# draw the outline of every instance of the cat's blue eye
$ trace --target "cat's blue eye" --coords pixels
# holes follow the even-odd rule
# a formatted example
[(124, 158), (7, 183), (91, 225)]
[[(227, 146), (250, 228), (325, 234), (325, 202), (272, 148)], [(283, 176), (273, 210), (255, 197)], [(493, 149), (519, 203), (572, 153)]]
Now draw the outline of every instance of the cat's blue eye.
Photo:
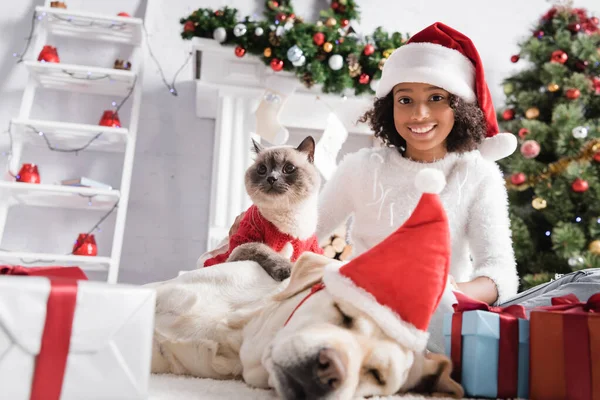
[(260, 175), (265, 175), (267, 173), (267, 169), (266, 165), (262, 164), (260, 164), (257, 168), (257, 173)]
[(297, 168), (293, 165), (288, 163), (289, 164), (285, 164), (283, 168), (283, 172), (286, 174), (290, 174), (294, 172), (296, 169)]

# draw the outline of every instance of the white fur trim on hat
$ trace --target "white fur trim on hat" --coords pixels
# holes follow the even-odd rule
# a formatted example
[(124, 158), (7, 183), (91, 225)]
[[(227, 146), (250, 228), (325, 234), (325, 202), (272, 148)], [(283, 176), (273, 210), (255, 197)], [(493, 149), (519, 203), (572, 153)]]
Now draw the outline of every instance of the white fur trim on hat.
[(470, 103), (476, 102), (475, 85), (475, 68), (472, 62), (459, 51), (435, 43), (409, 43), (395, 50), (385, 63), (380, 82), (376, 92), (376, 97), (385, 97), (393, 88), (396, 84), (407, 82), (426, 83), (443, 88), (449, 92), (462, 98)]
[(419, 352), (425, 350), (429, 337), (429, 333), (418, 329), (411, 323), (403, 320), (396, 312), (386, 306), (380, 304), (373, 295), (362, 288), (358, 287), (351, 279), (342, 275), (339, 270), (343, 265), (335, 263), (326, 266), (323, 281), (325, 285), (325, 289), (334, 297), (339, 299), (351, 305), (364, 312), (375, 321), (378, 325), (388, 336), (402, 345), (414, 351)]
[(437, 169), (431, 168), (425, 168), (418, 172), (415, 178), (415, 185), (420, 193), (424, 193), (439, 194), (444, 188), (446, 184), (445, 176), (442, 171)]
[(478, 147), (478, 149), (484, 159), (495, 161), (502, 159), (511, 155), (517, 148), (517, 137), (511, 133), (499, 133), (491, 137), (485, 138)]

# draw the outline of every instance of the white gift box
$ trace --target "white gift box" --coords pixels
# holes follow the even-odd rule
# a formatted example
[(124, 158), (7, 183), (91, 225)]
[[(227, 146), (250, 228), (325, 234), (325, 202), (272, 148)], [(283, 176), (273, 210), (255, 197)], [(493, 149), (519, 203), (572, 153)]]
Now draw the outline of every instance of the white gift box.
[[(154, 289), (123, 285), (111, 285), (104, 283), (78, 280), (78, 289), (68, 358), (61, 393), (61, 400), (122, 399), (146, 399), (148, 395), (155, 303), (155, 293)], [(50, 291), (50, 279), (40, 277), (1, 276), (0, 281), (0, 399), (29, 400), (37, 355), (40, 351), (46, 318), (47, 302)]]

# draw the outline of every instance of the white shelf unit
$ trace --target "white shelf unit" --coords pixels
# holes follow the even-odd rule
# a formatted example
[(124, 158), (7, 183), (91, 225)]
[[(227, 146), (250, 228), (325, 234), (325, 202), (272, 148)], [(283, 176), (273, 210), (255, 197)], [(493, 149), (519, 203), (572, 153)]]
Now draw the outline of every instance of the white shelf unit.
[[(12, 146), (12, 155), (9, 169), (15, 173), (19, 170), (24, 146), (48, 146), (38, 132), (42, 132), (55, 147), (63, 149), (76, 149), (86, 145), (92, 138), (97, 137), (86, 149), (95, 151), (118, 152), (123, 153), (123, 164), (120, 187), (113, 190), (65, 186), (57, 184), (32, 184), (10, 181), (0, 181), (0, 246), (5, 232), (7, 217), (11, 207), (16, 205), (54, 208), (77, 209), (109, 212), (118, 201), (118, 206), (114, 212), (115, 226), (109, 257), (76, 256), (59, 251), (55, 253), (40, 253), (25, 250), (13, 251), (0, 250), (0, 264), (32, 266), (39, 265), (78, 265), (85, 271), (105, 271), (107, 283), (117, 283), (129, 197), (141, 101), (143, 65), (146, 45), (142, 19), (98, 14), (88, 12), (50, 7), (50, 0), (46, 0), (44, 6), (36, 7), (36, 28), (29, 55), (30, 61), (23, 62), (29, 73), (27, 83), (23, 94), (19, 115), (11, 120)], [(93, 125), (31, 119), (31, 112), (38, 88), (67, 91), (77, 93), (118, 96), (121, 100), (129, 95), (130, 111), (128, 127), (116, 128)], [(131, 71), (80, 65), (38, 62), (36, 57), (47, 42), (49, 36), (71, 37), (131, 46), (135, 68)], [(86, 225), (81, 227), (81, 233), (90, 228)], [(63, 54), (68, 49), (60, 49)]]

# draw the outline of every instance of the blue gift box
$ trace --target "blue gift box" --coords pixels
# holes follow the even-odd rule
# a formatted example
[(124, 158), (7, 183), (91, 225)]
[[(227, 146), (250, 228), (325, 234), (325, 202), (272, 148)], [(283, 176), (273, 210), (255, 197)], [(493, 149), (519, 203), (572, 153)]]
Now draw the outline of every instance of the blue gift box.
[[(500, 337), (500, 315), (495, 313), (477, 310), (464, 312), (462, 316), (462, 364), (461, 383), (467, 395), (494, 398), (498, 397), (498, 381)], [(517, 394), (519, 398), (528, 398), (529, 392), (529, 320), (519, 319), (519, 334), (518, 375)], [(451, 356), (452, 313), (447, 313), (444, 319), (445, 352), (447, 356)]]

